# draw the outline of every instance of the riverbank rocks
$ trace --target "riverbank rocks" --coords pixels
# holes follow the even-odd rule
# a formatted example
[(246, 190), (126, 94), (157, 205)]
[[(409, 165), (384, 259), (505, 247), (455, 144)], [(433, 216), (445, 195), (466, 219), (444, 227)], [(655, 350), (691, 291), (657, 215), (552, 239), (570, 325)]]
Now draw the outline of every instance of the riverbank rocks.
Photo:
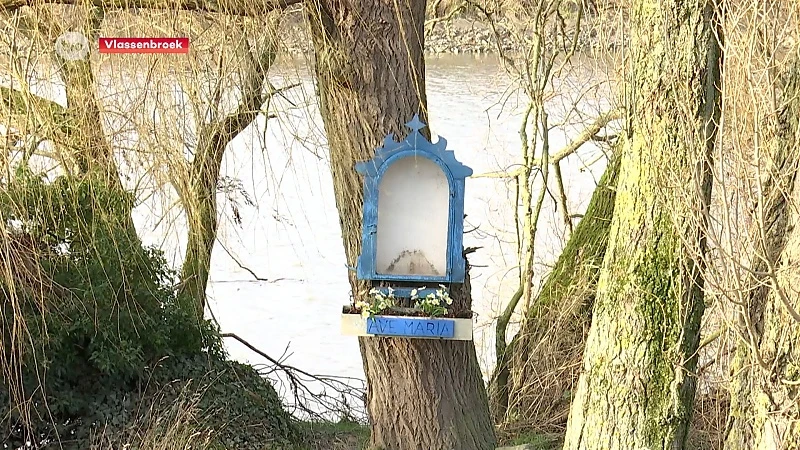
[(427, 53), (437, 54), (450, 53), (456, 54), (463, 53), (496, 53), (499, 47), (505, 52), (513, 52), (520, 49), (515, 48), (515, 43), (510, 34), (504, 29), (499, 30), (496, 37), (491, 28), (482, 22), (465, 18), (458, 18), (447, 22), (439, 23), (426, 31), (425, 48)]
[[(512, 54), (519, 54), (526, 50), (522, 47), (527, 44), (514, 36), (507, 30), (512, 27), (501, 18), (494, 30), (485, 21), (466, 16), (462, 16), (433, 24), (426, 27), (425, 44), (425, 53), (430, 54), (495, 54), (500, 51)], [(616, 24), (606, 22), (601, 24), (597, 17), (588, 17), (583, 20), (577, 42), (579, 51), (619, 51), (626, 47), (626, 43), (616, 29)], [(313, 46), (305, 20), (299, 15), (290, 15), (282, 23), (279, 35), (281, 40), (279, 44), (284, 52), (291, 55), (312, 55)]]

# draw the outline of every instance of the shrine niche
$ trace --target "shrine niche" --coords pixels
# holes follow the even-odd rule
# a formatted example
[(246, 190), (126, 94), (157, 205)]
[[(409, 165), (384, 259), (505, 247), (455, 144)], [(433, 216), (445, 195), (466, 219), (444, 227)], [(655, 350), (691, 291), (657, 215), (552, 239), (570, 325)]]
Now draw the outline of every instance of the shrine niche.
[(472, 340), (472, 318), (451, 317), (449, 292), (452, 285), (464, 282), (466, 263), (463, 253), (463, 228), (465, 180), (473, 170), (457, 161), (453, 151), (447, 149), (447, 141), (440, 137), (434, 145), (419, 132), (426, 126), (416, 116), (406, 125), (412, 130), (404, 140), (397, 142), (390, 133), (371, 160), (357, 163), (356, 169), (364, 178), (364, 204), (362, 222), (362, 251), (356, 267), (358, 279), (370, 282), (371, 288), (367, 299), (358, 299), (344, 311), (342, 326), (344, 334), (367, 336), (396, 336)]

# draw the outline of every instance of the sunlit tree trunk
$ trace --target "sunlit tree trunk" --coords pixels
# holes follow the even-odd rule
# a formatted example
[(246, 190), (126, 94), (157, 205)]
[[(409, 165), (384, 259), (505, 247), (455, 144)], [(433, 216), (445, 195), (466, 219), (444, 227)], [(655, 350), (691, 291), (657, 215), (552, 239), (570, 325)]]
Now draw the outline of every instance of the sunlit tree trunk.
[(711, 191), (711, 161), (719, 112), (720, 50), (714, 4), (709, 0), (637, 0), (631, 9), (632, 39), (627, 88), (629, 128), (624, 146), (608, 248), (599, 278), (591, 328), (587, 341), (582, 372), (571, 408), (564, 450), (681, 449), (685, 444), (696, 385), (694, 375), (703, 309), (703, 257), (705, 250), (704, 232)]
[(182, 306), (185, 310), (193, 313), (198, 319), (202, 319), (206, 303), (206, 289), (210, 272), (211, 258), (217, 232), (218, 221), (217, 196), (217, 186), (224, 154), (228, 141), (210, 133), (203, 133), (188, 173), (188, 183), (179, 190), (182, 205), (187, 217), (187, 245), (180, 274), (179, 297)]
[(779, 450), (800, 448), (800, 313), (800, 269), (797, 265), (800, 255), (800, 217), (797, 206), (800, 202), (800, 183), (797, 179), (800, 158), (800, 65), (794, 65), (787, 76), (779, 109), (777, 127), (769, 133), (770, 154), (766, 164), (766, 179), (763, 184), (756, 229), (757, 254), (763, 256), (757, 258), (752, 270), (760, 279), (750, 294), (746, 308), (739, 322), (744, 337), (737, 351), (732, 368), (731, 405), (725, 445), (725, 450)]
[[(423, 54), (423, 28), (425, 1), (354, 0), (348, 1), (309, 1), (307, 10), (311, 25), (316, 58), (315, 68), (322, 116), (328, 139), (335, 195), (348, 265), (354, 266), (360, 251), (363, 179), (353, 169), (356, 162), (370, 159), (386, 134), (406, 135), (404, 124), (416, 113), (426, 120), (425, 73)], [(473, 342), (392, 338), (361, 338), (360, 343), (368, 385), (368, 411), (372, 424), (371, 447), (388, 450), (409, 449), (452, 450), (493, 449), (495, 444), (494, 430), (489, 416), (487, 398)], [(469, 285), (465, 284), (461, 290), (452, 293), (457, 307), (471, 307)], [(355, 296), (365, 295), (365, 288), (351, 271), (350, 280)]]

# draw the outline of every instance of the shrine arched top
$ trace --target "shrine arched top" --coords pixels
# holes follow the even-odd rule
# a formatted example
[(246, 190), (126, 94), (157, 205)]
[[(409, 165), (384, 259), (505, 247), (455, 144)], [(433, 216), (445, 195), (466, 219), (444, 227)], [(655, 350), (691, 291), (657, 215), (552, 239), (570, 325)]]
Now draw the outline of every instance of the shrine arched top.
[(473, 173), (472, 169), (458, 161), (455, 157), (454, 151), (447, 149), (447, 140), (440, 136), (436, 143), (431, 143), (419, 131), (427, 126), (420, 121), (417, 114), (406, 125), (412, 130), (406, 138), (401, 141), (396, 141), (394, 134), (389, 134), (384, 138), (383, 145), (375, 151), (375, 155), (372, 160), (356, 163), (356, 170), (360, 173), (372, 178), (380, 178), (395, 160), (410, 156), (420, 156), (428, 158), (440, 166), (450, 182), (452, 193), (455, 180), (463, 180)]
[[(416, 114), (406, 125), (412, 130), (404, 140), (396, 141), (393, 134), (387, 135), (371, 160), (357, 163), (356, 170), (365, 175), (364, 186), (364, 203), (362, 223), (362, 252), (358, 259), (357, 270), (358, 278), (363, 280), (409, 282), (425, 284), (435, 283), (462, 283), (465, 278), (465, 260), (463, 254), (463, 226), (465, 179), (473, 173), (472, 169), (457, 160), (453, 151), (447, 149), (447, 140), (441, 137), (433, 144), (419, 132), (425, 126)], [(407, 273), (389, 273), (383, 269), (385, 255), (393, 255), (394, 245), (414, 244), (432, 236), (424, 230), (417, 230), (421, 239), (413, 242), (404, 242), (407, 233), (385, 232), (392, 229), (392, 225), (406, 221), (417, 221), (418, 209), (425, 209), (429, 217), (444, 217), (430, 225), (442, 224), (436, 228), (440, 237), (428, 242), (428, 247), (436, 249), (445, 270), (431, 270), (428, 275), (411, 270)], [(424, 193), (420, 194), (421, 183), (432, 182), (431, 173), (414, 185), (414, 178), (421, 166), (413, 165), (395, 164), (410, 157), (423, 158), (436, 164), (447, 180), (449, 198), (438, 207), (426, 202)], [(379, 205), (382, 180), (392, 167), (408, 172), (409, 181), (408, 197), (395, 193), (392, 202), (386, 205)], [(379, 243), (379, 211), (389, 214), (388, 225), (382, 229), (383, 237)], [(399, 261), (405, 261), (403, 254), (415, 259), (419, 255), (416, 250), (412, 252), (401, 251)], [(392, 170), (391, 185), (396, 185), (402, 174)], [(416, 199), (423, 199), (421, 203), (405, 204)], [(432, 194), (437, 188), (431, 187)], [(433, 264), (438, 268), (442, 264)], [(379, 247), (383, 251), (378, 254)]]

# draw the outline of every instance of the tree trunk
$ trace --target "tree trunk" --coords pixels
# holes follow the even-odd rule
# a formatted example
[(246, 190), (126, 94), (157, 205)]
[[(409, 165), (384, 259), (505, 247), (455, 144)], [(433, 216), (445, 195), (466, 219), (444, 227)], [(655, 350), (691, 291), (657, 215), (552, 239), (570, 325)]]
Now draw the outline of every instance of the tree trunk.
[(725, 450), (776, 449), (800, 449), (800, 319), (796, 316), (800, 306), (800, 271), (796, 263), (800, 257), (800, 215), (795, 207), (800, 201), (800, 183), (796, 182), (800, 163), (800, 98), (800, 65), (796, 64), (791, 70), (782, 94), (783, 103), (779, 106), (778, 121), (771, 144), (771, 153), (761, 197), (763, 216), (763, 232), (755, 230), (756, 235), (761, 237), (753, 272), (761, 275), (750, 295), (745, 315), (739, 320), (745, 336), (752, 335), (752, 341), (740, 343), (732, 366), (731, 405), (725, 445)]
[[(397, 2), (386, 0), (310, 1), (307, 8), (316, 56), (315, 66), (322, 116), (328, 139), (335, 195), (348, 265), (354, 266), (361, 247), (361, 224), (363, 200), (363, 181), (354, 168), (355, 162), (369, 160), (388, 132), (405, 137), (404, 124), (417, 112), (424, 121), (426, 117), (425, 76), (423, 45), (424, 0)], [(395, 338), (361, 338), (359, 342), (368, 383), (368, 410), (372, 425), (371, 447), (388, 450), (411, 449), (450, 450), (493, 449), (495, 445), (494, 431), (489, 415), (486, 394), (473, 342)], [(455, 307), (469, 308), (472, 304), (468, 282), (452, 294)], [(351, 271), (350, 280), (356, 299), (366, 294), (366, 287)]]
[(709, 1), (637, 0), (632, 11), (632, 69), (628, 87), (629, 130), (624, 147), (608, 249), (601, 270), (580, 380), (570, 413), (564, 450), (592, 449), (683, 449), (692, 412), (696, 381), (693, 377), (703, 309), (703, 277), (704, 234), (711, 191), (711, 161), (719, 112), (720, 51), (714, 5)]
[[(113, 187), (123, 189), (114, 155), (114, 150), (103, 129), (101, 111), (96, 92), (95, 79), (89, 58), (77, 60), (65, 60), (54, 50), (51, 55), (64, 84), (67, 103), (66, 109), (56, 103), (32, 94), (3, 89), (3, 97), (9, 100), (9, 106), (21, 113), (26, 113), (36, 118), (38, 133), (43, 131), (46, 138), (50, 139), (56, 148), (65, 170), (70, 174), (81, 175), (91, 170), (103, 174), (103, 178)], [(20, 26), (19, 31), (44, 48), (52, 46), (51, 37), (60, 35), (65, 29), (63, 10), (53, 11), (53, 7), (43, 6), (35, 10), (32, 23)], [(103, 19), (102, 11), (89, 7), (85, 8), (74, 7), (86, 18), (80, 29), (90, 42), (96, 41), (98, 32)]]
[(179, 300), (183, 309), (194, 314), (197, 319), (203, 319), (206, 302), (206, 291), (210, 270), (211, 258), (217, 232), (217, 187), (224, 151), (227, 143), (214, 138), (209, 142), (202, 138), (190, 169), (189, 183), (180, 195), (182, 204), (187, 217), (187, 245), (180, 276)]
[[(569, 409), (562, 403), (564, 392), (571, 391), (578, 375), (572, 362), (574, 358), (580, 359), (583, 349), (600, 268), (607, 246), (611, 219), (613, 215), (616, 195), (615, 188), (619, 170), (619, 156), (615, 153), (594, 192), (583, 218), (579, 222), (549, 275), (535, 301), (525, 313), (525, 318), (520, 329), (505, 352), (499, 356), (492, 384), (492, 404), (496, 409), (495, 417), (513, 422), (521, 420), (541, 426), (544, 420), (558, 419), (561, 411)], [(558, 379), (557, 385), (543, 381), (537, 375), (543, 365), (546, 370), (557, 369), (559, 374), (550, 373), (548, 379)], [(567, 417), (563, 417), (558, 425), (563, 426)]]
[(61, 74), (64, 79), (69, 116), (75, 122), (65, 125), (69, 127), (68, 140), (64, 143), (70, 153), (74, 156), (80, 172), (86, 172), (90, 169), (102, 171), (111, 184), (118, 187), (122, 187), (112, 146), (106, 138), (102, 125), (102, 119), (95, 92), (94, 79), (91, 66), (88, 60), (63, 61), (61, 67)]
[[(96, 92), (95, 79), (89, 57), (78, 60), (64, 60), (54, 51), (54, 56), (61, 76), (64, 82), (67, 102), (67, 110), (71, 123), (61, 124), (66, 133), (65, 142), (59, 143), (72, 155), (80, 173), (86, 173), (90, 168), (104, 174), (110, 185), (123, 189), (114, 154), (114, 150), (103, 129), (101, 111)], [(103, 10), (89, 7), (81, 10), (87, 17), (82, 31), (90, 42), (95, 42), (104, 17)], [(40, 20), (48, 21), (47, 27), (57, 30), (63, 31), (62, 18), (48, 6)], [(129, 225), (134, 226), (131, 218)]]
[(188, 180), (185, 184), (175, 183), (187, 216), (188, 237), (184, 261), (181, 270), (179, 296), (182, 306), (188, 311), (192, 311), (198, 319), (202, 319), (207, 299), (206, 292), (213, 248), (216, 240), (218, 220), (217, 193), (224, 153), (229, 143), (233, 139), (255, 120), (265, 102), (270, 101), (270, 94), (264, 93), (264, 80), (276, 57), (274, 42), (270, 36), (270, 41), (256, 58), (249, 46), (245, 49), (243, 63), (238, 69), (245, 74), (242, 78), (241, 93), (242, 97), (236, 111), (212, 123), (201, 122), (197, 148), (189, 169)]

